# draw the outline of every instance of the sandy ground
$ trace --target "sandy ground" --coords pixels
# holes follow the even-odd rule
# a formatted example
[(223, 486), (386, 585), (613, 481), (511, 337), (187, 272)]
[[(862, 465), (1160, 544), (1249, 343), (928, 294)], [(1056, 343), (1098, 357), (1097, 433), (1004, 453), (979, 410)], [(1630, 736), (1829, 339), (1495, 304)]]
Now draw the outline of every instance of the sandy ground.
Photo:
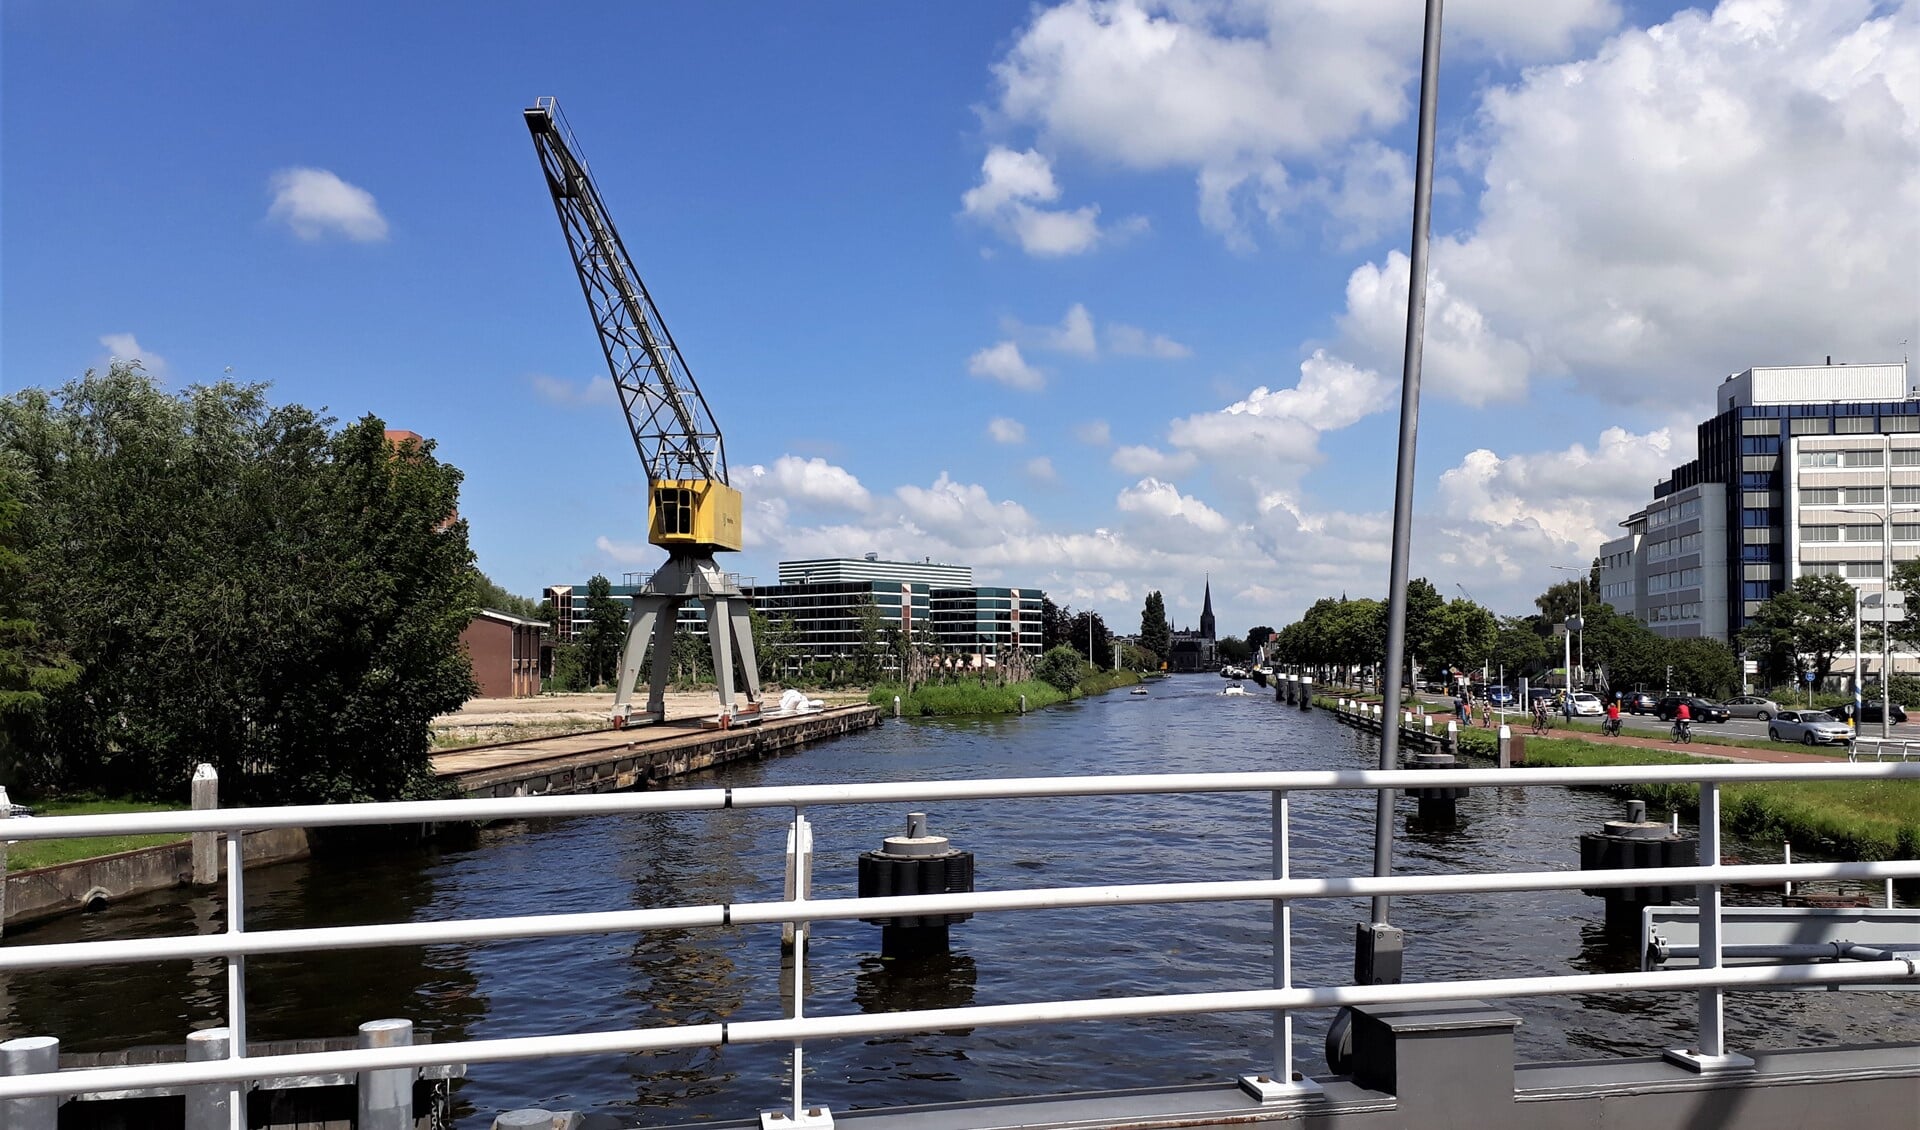
[[(548, 694), (533, 698), (475, 698), (458, 711), (436, 717), (433, 724), (438, 731), (475, 731), (523, 728), (559, 733), (564, 729), (591, 729), (606, 726), (613, 702), (613, 693)], [(668, 718), (692, 717), (715, 712), (718, 702), (712, 691), (698, 692), (667, 692), (666, 707)], [(864, 691), (811, 692), (809, 696), (833, 705), (865, 701)], [(636, 691), (637, 706), (644, 706), (645, 690)], [(779, 695), (765, 695), (771, 710)]]

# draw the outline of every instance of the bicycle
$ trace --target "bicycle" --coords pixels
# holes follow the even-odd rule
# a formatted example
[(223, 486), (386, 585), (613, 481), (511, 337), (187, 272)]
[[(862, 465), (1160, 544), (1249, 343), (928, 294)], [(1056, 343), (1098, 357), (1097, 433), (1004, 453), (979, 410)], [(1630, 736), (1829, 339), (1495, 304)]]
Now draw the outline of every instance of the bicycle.
[(1692, 739), (1690, 720), (1676, 719), (1673, 724), (1671, 735), (1672, 740), (1678, 743), (1685, 744), (1690, 743)]
[(1621, 730), (1621, 720), (1617, 718), (1609, 717), (1603, 722), (1602, 730), (1603, 736), (1612, 737), (1619, 737)]

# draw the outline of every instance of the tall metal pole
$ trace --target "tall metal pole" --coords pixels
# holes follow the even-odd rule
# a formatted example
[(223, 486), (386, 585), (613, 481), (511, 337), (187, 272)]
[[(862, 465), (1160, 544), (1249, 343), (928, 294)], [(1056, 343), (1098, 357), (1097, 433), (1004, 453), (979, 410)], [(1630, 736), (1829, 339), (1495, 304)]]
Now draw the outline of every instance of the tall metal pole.
[[(1398, 709), (1407, 614), (1406, 587), (1408, 579), (1428, 261), (1430, 206), (1443, 0), (1427, 0), (1425, 12), (1410, 269), (1391, 557), (1384, 699), (1390, 712)], [(1377, 877), (1391, 875), (1396, 790), (1380, 789), (1377, 798), (1374, 872)], [(1399, 726), (1383, 725), (1380, 765), (1385, 771), (1398, 768)], [(1376, 894), (1371, 901), (1372, 926), (1385, 926), (1389, 921), (1390, 897)], [(1397, 956), (1385, 970), (1370, 953), (1356, 954), (1356, 966), (1391, 973), (1391, 981), (1399, 981)], [(1361, 927), (1359, 945), (1367, 948), (1380, 931)]]

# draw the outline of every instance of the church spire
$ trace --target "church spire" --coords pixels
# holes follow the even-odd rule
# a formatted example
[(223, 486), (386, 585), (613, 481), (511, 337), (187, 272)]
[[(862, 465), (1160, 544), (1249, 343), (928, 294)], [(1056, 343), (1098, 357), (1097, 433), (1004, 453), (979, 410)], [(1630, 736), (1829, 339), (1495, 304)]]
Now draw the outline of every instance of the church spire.
[(1210, 584), (1210, 574), (1206, 579), (1203, 600), (1203, 607), (1200, 618), (1200, 634), (1203, 639), (1211, 641), (1216, 639), (1215, 630), (1215, 618), (1211, 603)]

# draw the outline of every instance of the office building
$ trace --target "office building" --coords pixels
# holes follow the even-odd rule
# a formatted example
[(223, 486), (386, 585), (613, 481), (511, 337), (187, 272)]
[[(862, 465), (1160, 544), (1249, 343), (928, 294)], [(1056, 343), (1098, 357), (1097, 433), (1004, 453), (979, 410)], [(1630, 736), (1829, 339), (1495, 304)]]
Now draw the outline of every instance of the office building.
[[(1716, 391), (1717, 415), (1697, 426), (1697, 456), (1654, 487), (1652, 500), (1620, 524), (1626, 532), (1600, 547), (1600, 597), (1667, 637), (1703, 636), (1731, 642), (1764, 602), (1803, 575), (1822, 572), (1844, 577), (1870, 599), (1884, 587), (1887, 555), (1896, 563), (1920, 556), (1920, 389), (1912, 388), (1907, 362), (1881, 364), (1757, 367), (1726, 378)], [(1891, 546), (1882, 541), (1883, 527), (1891, 533)]]

